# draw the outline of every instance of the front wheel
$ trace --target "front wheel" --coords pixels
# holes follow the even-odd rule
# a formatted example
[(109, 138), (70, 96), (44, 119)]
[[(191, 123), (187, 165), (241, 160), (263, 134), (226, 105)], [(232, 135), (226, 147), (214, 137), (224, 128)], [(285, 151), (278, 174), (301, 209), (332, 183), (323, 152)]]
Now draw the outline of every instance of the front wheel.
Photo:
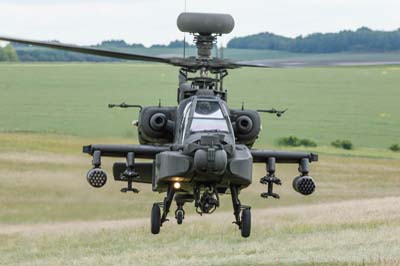
[(160, 207), (156, 204), (154, 204), (152, 208), (151, 215), (151, 233), (154, 234), (159, 234), (161, 225), (161, 214)]
[(247, 208), (242, 211), (241, 224), (241, 233), (242, 237), (246, 238), (250, 236), (251, 228), (251, 213), (249, 208)]

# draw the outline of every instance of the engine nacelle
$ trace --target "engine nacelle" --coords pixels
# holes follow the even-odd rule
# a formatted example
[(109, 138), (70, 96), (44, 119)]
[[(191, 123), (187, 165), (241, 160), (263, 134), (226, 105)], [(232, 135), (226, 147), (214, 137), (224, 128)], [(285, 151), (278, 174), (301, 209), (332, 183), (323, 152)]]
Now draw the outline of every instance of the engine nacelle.
[(159, 132), (165, 130), (166, 126), (167, 126), (168, 120), (167, 116), (163, 113), (156, 113), (152, 115), (150, 119), (150, 125), (151, 129), (157, 132)]
[(139, 115), (138, 124), (138, 128), (139, 142), (142, 144), (161, 144), (172, 143), (174, 138), (174, 134), (176, 111), (176, 107), (144, 107), (141, 111)]
[(230, 117), (234, 131), (235, 138), (238, 144), (244, 144), (250, 147), (252, 146), (257, 138), (260, 131), (261, 125), (260, 117), (257, 111), (251, 110), (230, 110)]

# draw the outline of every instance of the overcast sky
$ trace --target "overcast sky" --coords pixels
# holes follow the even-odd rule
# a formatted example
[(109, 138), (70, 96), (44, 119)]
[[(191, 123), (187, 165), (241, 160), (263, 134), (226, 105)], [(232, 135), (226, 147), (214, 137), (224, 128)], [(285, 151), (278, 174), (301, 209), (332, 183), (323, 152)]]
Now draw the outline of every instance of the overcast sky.
[[(149, 45), (156, 43), (165, 43), (177, 39), (182, 39), (183, 34), (179, 32), (176, 26), (176, 19), (179, 13), (184, 10), (184, 0), (43, 0), (0, 0), (0, 35), (5, 35), (44, 40), (56, 39), (65, 42), (85, 45), (98, 43), (103, 40), (110, 39), (123, 39), (130, 43), (142, 43)], [(245, 1), (223, 0), (187, 0), (187, 12), (202, 12), (231, 13), (235, 19), (236, 25), (233, 32), (221, 40), (225, 44), (232, 37), (267, 31), (287, 36), (292, 36), (304, 35), (315, 32), (332, 32), (344, 29), (356, 29), (363, 26), (381, 30), (392, 30), (400, 28), (400, 0), (394, 0), (249, 0)]]

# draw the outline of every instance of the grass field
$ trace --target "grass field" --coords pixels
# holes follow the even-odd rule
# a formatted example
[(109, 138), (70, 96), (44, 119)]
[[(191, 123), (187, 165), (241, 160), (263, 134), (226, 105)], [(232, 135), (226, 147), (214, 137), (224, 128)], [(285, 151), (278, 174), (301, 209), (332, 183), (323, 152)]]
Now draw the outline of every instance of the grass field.
[[(278, 137), (292, 135), (317, 141), (320, 146), (328, 146), (334, 139), (349, 139), (358, 147), (386, 149), (391, 145), (400, 142), (400, 116), (398, 84), (400, 83), (400, 67), (374, 67), (346, 68), (279, 69), (247, 69), (231, 71), (231, 75), (226, 78), (226, 88), (229, 88), (229, 101), (232, 108), (240, 108), (243, 100), (246, 108), (289, 108), (289, 112), (279, 119), (268, 114), (263, 115), (263, 131), (258, 142), (259, 147), (273, 146)], [(0, 69), (0, 89), (2, 93), (0, 100), (0, 132), (25, 132), (52, 133), (81, 136), (118, 137), (131, 137), (135, 142), (136, 131), (130, 124), (137, 116), (137, 110), (108, 110), (107, 104), (125, 102), (147, 105), (157, 105), (160, 98), (163, 105), (176, 105), (177, 72), (175, 68), (161, 65), (147, 64), (1, 64)]]
[[(232, 71), (226, 80), (231, 106), (240, 108), (242, 100), (248, 108), (290, 108), (283, 118), (263, 115), (263, 130), (257, 147), (274, 147), (277, 137), (293, 135), (318, 141), (319, 147), (311, 149), (322, 155), (319, 162), (311, 165), (311, 173), (317, 182), (317, 192), (307, 198), (295, 193), (291, 187), (291, 181), (298, 173), (295, 165), (279, 165), (277, 174), (285, 183), (276, 189), (282, 200), (263, 200), (258, 195), (266, 189), (257, 182), (265, 173), (263, 164), (254, 167), (254, 185), (241, 193), (241, 202), (252, 206), (253, 225), (251, 238), (243, 240), (234, 224), (229, 195), (222, 197), (221, 206), (214, 215), (199, 217), (188, 205), (185, 223), (179, 226), (172, 217), (157, 236), (150, 235), (149, 217), (152, 203), (161, 200), (164, 195), (152, 193), (149, 186), (139, 185), (140, 195), (122, 194), (118, 191), (124, 184), (110, 180), (104, 188), (96, 190), (88, 185), (84, 179), (92, 158), (81, 154), (81, 146), (93, 143), (136, 143), (136, 134), (130, 123), (138, 115), (136, 110), (108, 110), (107, 104), (123, 102), (157, 105), (159, 97), (165, 105), (175, 104), (177, 74), (174, 68), (150, 64), (0, 64), (0, 265), (300, 265), (400, 265), (400, 154), (387, 150), (388, 145), (400, 142), (400, 111), (398, 107), (400, 74), (399, 67), (325, 68), (266, 70), (258, 69)], [(331, 148), (328, 143), (336, 139), (350, 139), (357, 147), (352, 152)], [(110, 175), (112, 160), (106, 159), (102, 163)]]
[[(222, 197), (222, 206), (214, 215), (201, 217), (195, 214), (192, 208), (186, 207), (188, 213), (183, 225), (178, 226), (173, 218), (163, 227), (160, 236), (150, 235), (149, 214), (153, 202), (161, 200), (163, 196), (151, 192), (149, 186), (140, 185), (141, 192), (137, 195), (120, 193), (121, 183), (110, 181), (104, 188), (96, 190), (88, 185), (84, 176), (90, 165), (90, 157), (71, 152), (90, 140), (86, 138), (72, 137), (61, 138), (55, 135), (0, 134), (0, 143), (8, 143), (13, 136), (16, 144), (13, 149), (2, 147), (0, 154), (0, 265), (212, 265), (398, 265), (400, 261), (400, 196), (399, 191), (400, 160), (328, 156), (323, 156), (320, 162), (312, 165), (312, 173), (318, 183), (317, 192), (308, 198), (295, 193), (291, 187), (291, 180), (298, 173), (295, 166), (280, 166), (278, 173), (285, 185), (276, 189), (281, 195), (281, 200), (262, 200), (259, 195), (265, 188), (256, 181), (264, 174), (263, 165), (255, 166), (254, 185), (241, 193), (241, 201), (252, 206), (253, 220), (252, 236), (248, 239), (242, 239), (239, 232), (231, 222), (233, 218), (229, 195)], [(105, 169), (110, 173), (111, 160), (104, 160)], [(109, 143), (111, 139), (89, 139)]]

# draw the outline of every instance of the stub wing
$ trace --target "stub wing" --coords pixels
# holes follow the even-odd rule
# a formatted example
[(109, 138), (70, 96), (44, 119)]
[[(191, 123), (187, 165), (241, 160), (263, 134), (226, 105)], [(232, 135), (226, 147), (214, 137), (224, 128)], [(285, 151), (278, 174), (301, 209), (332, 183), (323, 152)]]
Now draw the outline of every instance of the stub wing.
[(96, 151), (100, 152), (101, 156), (112, 157), (121, 157), (126, 158), (129, 153), (133, 153), (135, 158), (148, 159), (155, 159), (155, 156), (159, 153), (170, 150), (170, 146), (161, 146), (139, 145), (124, 145), (102, 144), (93, 144), (83, 147), (83, 152), (89, 154), (93, 156)]
[(95, 187), (101, 187), (107, 182), (107, 175), (103, 169), (101, 169), (101, 157), (116, 157), (125, 158), (127, 162), (116, 162), (113, 166), (113, 172), (114, 180), (128, 182), (128, 187), (121, 190), (123, 192), (131, 191), (134, 192), (138, 192), (138, 190), (132, 187), (132, 182), (145, 183), (152, 184), (153, 168), (153, 162), (135, 162), (135, 158), (155, 160), (157, 154), (171, 150), (168, 146), (133, 145), (121, 145), (99, 144), (94, 144), (83, 147), (83, 152), (93, 156), (92, 164), (94, 169), (89, 170), (87, 177), (88, 182)]
[(267, 163), (269, 158), (275, 158), (276, 163), (295, 163), (293, 164), (299, 163), (304, 159), (308, 159), (309, 162), (313, 162), (318, 161), (318, 155), (314, 153), (300, 152), (283, 151), (271, 150), (263, 150), (253, 149), (252, 148), (251, 153), (253, 157), (253, 162), (256, 163)]

